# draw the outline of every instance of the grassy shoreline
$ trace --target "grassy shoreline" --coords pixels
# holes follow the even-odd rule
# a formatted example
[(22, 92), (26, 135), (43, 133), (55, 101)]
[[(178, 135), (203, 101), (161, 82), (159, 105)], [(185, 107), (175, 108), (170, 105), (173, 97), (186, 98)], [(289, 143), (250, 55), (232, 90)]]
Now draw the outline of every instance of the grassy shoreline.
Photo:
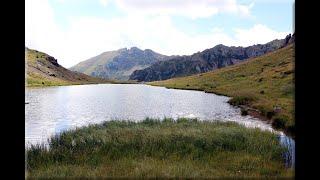
[(30, 83), (30, 80), (27, 78), (28, 83), (25, 84), (25, 87), (44, 87), (63, 86), (81, 85), (101, 84), (138, 84), (135, 82), (125, 81), (107, 80), (104, 83), (103, 81), (99, 82), (66, 82), (68, 81), (58, 82), (48, 81), (45, 83), (44, 84), (40, 83)]
[(47, 87), (62, 86), (66, 86), (79, 85), (83, 85), (98, 84), (114, 84), (112, 83), (107, 82), (109, 83), (69, 83), (65, 82), (67, 83), (56, 83), (48, 84), (50, 83), (42, 84), (27, 84), (24, 86), (28, 88), (41, 87)]
[(45, 177), (49, 178), (66, 177), (133, 177), (137, 178), (150, 177), (210, 178), (217, 177), (294, 177), (294, 170), (285, 168), (282, 155), (285, 150), (280, 144), (275, 134), (257, 129), (246, 128), (241, 125), (230, 122), (213, 122), (182, 118), (175, 120), (168, 118), (161, 120), (147, 118), (141, 122), (117, 121), (109, 121), (102, 124), (89, 126), (67, 131), (57, 136), (51, 138), (49, 150), (40, 145), (34, 146), (26, 149), (27, 170), (27, 177), (34, 178)]
[[(282, 130), (287, 134), (294, 138), (295, 134), (294, 107), (294, 45), (289, 45), (289, 46), (256, 58), (251, 59), (235, 65), (223, 68), (210, 72), (184, 77), (170, 79), (162, 81), (157, 81), (146, 83), (149, 85), (167, 87), (165, 88), (182, 89), (204, 91), (208, 93), (213, 93), (230, 97), (232, 98), (229, 102), (230, 104), (241, 107), (244, 113), (252, 113), (263, 118), (265, 120), (271, 121), (274, 128)], [(251, 112), (250, 109), (256, 110), (260, 113)]]

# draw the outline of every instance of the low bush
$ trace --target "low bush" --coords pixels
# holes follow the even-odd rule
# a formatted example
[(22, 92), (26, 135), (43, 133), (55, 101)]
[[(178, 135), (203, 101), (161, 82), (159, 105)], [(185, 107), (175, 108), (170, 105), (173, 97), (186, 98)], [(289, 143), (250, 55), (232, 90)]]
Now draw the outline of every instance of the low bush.
[(242, 108), (241, 111), (241, 115), (244, 116), (248, 115), (248, 111), (247, 110)]
[(286, 128), (286, 127), (290, 126), (289, 123), (289, 117), (285, 115), (278, 115), (274, 117), (273, 120), (272, 124), (275, 128), (282, 129)]
[(247, 105), (254, 101), (254, 97), (246, 96), (237, 96), (232, 98), (227, 102), (230, 103), (232, 105), (238, 106), (241, 105)]
[(255, 106), (255, 108), (257, 108), (260, 112), (261, 116), (262, 114), (263, 116), (269, 118), (267, 119), (272, 119), (272, 118), (276, 113), (273, 109), (265, 106), (257, 105), (259, 106)]

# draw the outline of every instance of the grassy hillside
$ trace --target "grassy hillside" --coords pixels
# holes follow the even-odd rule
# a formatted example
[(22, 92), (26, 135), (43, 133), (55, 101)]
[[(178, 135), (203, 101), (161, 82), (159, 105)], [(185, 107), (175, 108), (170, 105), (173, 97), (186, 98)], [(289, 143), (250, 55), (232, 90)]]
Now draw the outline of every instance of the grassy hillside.
[(102, 83), (108, 83), (113, 81), (105, 80), (98, 78), (88, 76), (84, 74), (71, 71), (59, 65), (56, 59), (44, 53), (26, 48), (25, 50), (26, 68), (26, 86), (30, 87), (41, 86), (51, 86), (66, 85), (79, 84)]
[[(242, 63), (210, 72), (186, 77), (170, 79), (169, 80), (152, 82), (147, 84), (159, 86), (164, 86), (169, 88), (188, 89), (201, 90), (233, 97), (229, 103), (243, 107), (243, 113), (246, 114), (249, 107), (259, 110), (259, 114), (267, 119), (272, 121), (274, 127), (286, 130), (289, 133), (294, 134), (294, 125), (295, 127), (294, 115), (294, 43), (286, 47), (259, 57), (251, 59)], [(248, 113), (256, 114), (253, 110)]]
[(293, 177), (294, 170), (285, 168), (282, 154), (286, 151), (280, 144), (275, 134), (257, 129), (249, 129), (235, 123), (199, 121), (195, 119), (179, 119), (175, 121), (171, 119), (158, 120), (146, 119), (141, 122), (110, 121), (100, 125), (93, 125), (65, 132), (58, 136), (52, 138), (50, 142), (50, 150), (46, 150), (43, 146), (33, 146), (26, 151), (27, 163), (27, 178), (34, 178), (44, 177), (49, 178), (84, 177), (88, 178), (111, 177), (126, 177), (135, 178), (158, 177), (202, 178), (223, 177), (253, 177), (257, 178), (268, 177)]

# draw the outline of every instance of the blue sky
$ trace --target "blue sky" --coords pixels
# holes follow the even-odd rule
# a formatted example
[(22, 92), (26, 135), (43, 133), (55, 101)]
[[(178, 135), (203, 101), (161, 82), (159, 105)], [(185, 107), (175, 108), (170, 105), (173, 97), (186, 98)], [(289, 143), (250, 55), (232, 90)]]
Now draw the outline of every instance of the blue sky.
[(166, 55), (187, 55), (221, 44), (239, 46), (247, 46), (260, 43), (265, 43), (278, 38), (284, 38), (286, 34), (292, 33), (293, 9), (293, 0), (166, 0), (47, 0), (26, 0), (26, 46), (45, 52), (57, 58), (59, 63), (66, 67), (70, 67), (82, 61), (106, 51), (116, 50), (125, 47), (129, 48), (135, 45), (143, 50), (147, 48)]

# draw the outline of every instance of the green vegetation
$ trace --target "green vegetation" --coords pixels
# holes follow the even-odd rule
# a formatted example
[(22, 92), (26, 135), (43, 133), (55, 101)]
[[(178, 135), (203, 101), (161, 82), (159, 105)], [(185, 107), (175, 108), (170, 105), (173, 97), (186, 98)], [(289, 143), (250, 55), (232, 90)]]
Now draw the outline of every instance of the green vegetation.
[(30, 73), (27, 74), (27, 80), (26, 87), (39, 87), (54, 86), (58, 86), (77, 85), (90, 84), (109, 83), (117, 83), (115, 82), (110, 81), (106, 82), (96, 81), (90, 82), (82, 81), (84, 82), (74, 81), (67, 81), (60, 79), (54, 78), (56, 79), (50, 79), (40, 75), (39, 74), (30, 72)]
[(286, 169), (282, 157), (285, 150), (280, 144), (275, 134), (257, 129), (250, 129), (235, 123), (200, 121), (196, 119), (179, 119), (175, 121), (168, 118), (161, 120), (147, 118), (143, 122), (111, 121), (98, 125), (92, 125), (74, 130), (70, 130), (51, 138), (48, 149), (43, 145), (30, 146), (26, 151), (27, 161), (27, 177), (32, 178), (47, 177), (45, 178), (86, 177), (171, 177), (252, 177), (293, 177), (293, 169)]
[(259, 110), (260, 114), (270, 119), (275, 127), (284, 130), (294, 136), (294, 128), (295, 126), (294, 115), (294, 46), (293, 44), (286, 47), (259, 57), (248, 60), (238, 64), (220, 69), (214, 71), (196, 75), (171, 79), (163, 81), (156, 81), (147, 84), (158, 86), (164, 86), (168, 88), (199, 90), (234, 97), (230, 100), (230, 104), (246, 106)]
[(68, 85), (72, 85), (72, 83), (70, 82), (65, 81), (57, 79), (51, 80), (53, 79), (48, 79), (43, 76), (39, 75), (40, 74), (30, 72), (30, 73), (27, 74), (27, 87), (31, 87), (48, 86), (55, 86)]
[(46, 61), (45, 59), (50, 56), (47, 55), (47, 54), (34, 50), (28, 49), (27, 47), (25, 54), (26, 59), (28, 64), (35, 65), (36, 65), (38, 61), (39, 62), (45, 63)]
[(29, 87), (37, 87), (56, 86), (61, 86), (74, 85), (93, 84), (101, 84), (106, 83), (111, 84), (109, 83), (116, 84), (136, 84), (136, 82), (132, 81), (119, 81), (107, 80), (106, 82), (102, 81), (83, 82), (79, 82), (75, 81), (74, 82), (70, 81), (66, 81), (59, 79), (49, 79), (36, 73), (29, 72), (27, 75), (27, 81), (26, 86)]

